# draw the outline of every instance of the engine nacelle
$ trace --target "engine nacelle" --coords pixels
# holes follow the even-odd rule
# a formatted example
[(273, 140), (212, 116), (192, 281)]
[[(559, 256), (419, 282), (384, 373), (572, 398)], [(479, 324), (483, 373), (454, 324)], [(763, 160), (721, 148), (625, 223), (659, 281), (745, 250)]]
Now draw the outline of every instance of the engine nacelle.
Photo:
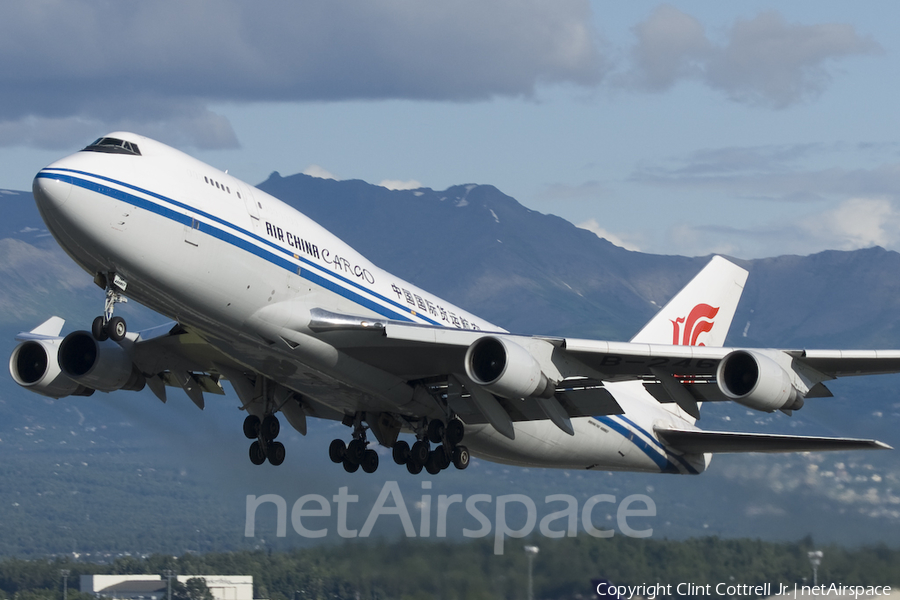
[(788, 410), (797, 410), (803, 406), (803, 396), (793, 384), (789, 373), (774, 360), (762, 354), (745, 350), (737, 350), (724, 357), (718, 365), (716, 377), (719, 388), (727, 397), (749, 408), (761, 411), (770, 412), (781, 409)]
[(130, 354), (116, 342), (109, 340), (99, 342), (87, 331), (76, 331), (65, 337), (60, 344), (58, 356), (59, 367), (66, 376), (78, 383), (97, 390), (108, 392), (122, 389), (137, 391), (142, 390), (146, 382), (142, 374), (134, 365)]
[(472, 344), (467, 351), (465, 359), (465, 367), (467, 375), (472, 381), (499, 396), (511, 399), (519, 399), (534, 396), (549, 398), (555, 393), (555, 386), (544, 374), (534, 357), (524, 348), (514, 343), (499, 337), (487, 336), (481, 338)]
[(53, 398), (60, 398), (72, 395), (89, 396), (95, 391), (72, 380), (62, 373), (57, 360), (57, 355), (62, 338), (57, 337), (38, 340), (29, 340), (20, 344), (14, 349), (9, 362), (9, 371), (15, 382), (26, 389)]

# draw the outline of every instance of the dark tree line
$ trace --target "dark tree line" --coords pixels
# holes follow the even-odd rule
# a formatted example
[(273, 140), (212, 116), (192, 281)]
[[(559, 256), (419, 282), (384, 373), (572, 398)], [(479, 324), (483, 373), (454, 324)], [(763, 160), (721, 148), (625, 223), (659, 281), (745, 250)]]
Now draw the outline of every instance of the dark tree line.
[[(122, 557), (109, 564), (78, 562), (66, 557), (31, 560), (8, 558), (0, 561), (0, 589), (9, 600), (59, 600), (62, 596), (60, 569), (69, 570), (69, 600), (88, 600), (92, 597), (76, 591), (80, 574), (158, 574), (169, 568), (181, 575), (253, 575), (255, 597), (276, 600), (383, 598), (416, 600), (438, 598), (443, 600), (503, 598), (512, 600), (526, 598), (527, 559), (519, 544), (508, 544), (504, 556), (494, 555), (491, 541), (480, 540), (464, 543), (403, 540), (352, 542), (281, 552), (247, 551), (174, 557), (155, 554), (146, 558)], [(743, 539), (698, 538), (683, 541), (630, 539), (626, 537), (599, 539), (582, 536), (560, 540), (534, 539), (541, 550), (534, 563), (534, 596), (541, 599), (592, 598), (590, 580), (603, 577), (617, 584), (692, 583), (700, 585), (730, 581), (747, 585), (808, 583), (811, 573), (807, 552), (816, 548), (825, 551), (819, 571), (819, 582), (849, 585), (900, 585), (900, 550), (881, 545), (854, 549), (835, 546), (815, 547), (809, 538), (795, 543), (777, 543)], [(173, 585), (173, 600), (212, 600), (203, 584)]]

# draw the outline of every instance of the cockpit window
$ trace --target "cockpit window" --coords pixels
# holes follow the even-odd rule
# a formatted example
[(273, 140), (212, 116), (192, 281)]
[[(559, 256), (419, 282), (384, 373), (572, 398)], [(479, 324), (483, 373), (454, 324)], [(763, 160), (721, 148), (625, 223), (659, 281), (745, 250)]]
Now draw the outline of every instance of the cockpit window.
[(138, 145), (131, 142), (115, 138), (101, 137), (83, 149), (87, 151), (136, 155), (141, 155)]

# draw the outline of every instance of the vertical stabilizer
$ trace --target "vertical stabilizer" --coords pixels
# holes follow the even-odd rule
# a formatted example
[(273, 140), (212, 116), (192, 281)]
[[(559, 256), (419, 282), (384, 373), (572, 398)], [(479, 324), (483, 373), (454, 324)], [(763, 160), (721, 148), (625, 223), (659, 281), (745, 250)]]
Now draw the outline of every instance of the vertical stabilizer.
[[(635, 343), (705, 346), (723, 346), (732, 321), (748, 275), (746, 270), (716, 255), (684, 288), (657, 313), (631, 341)], [(692, 423), (700, 417), (700, 404), (678, 381), (666, 374), (658, 373), (659, 383), (673, 402), (662, 404), (663, 408)]]
[(745, 284), (748, 274), (746, 270), (717, 255), (657, 314), (631, 341), (636, 343), (715, 346), (723, 346)]

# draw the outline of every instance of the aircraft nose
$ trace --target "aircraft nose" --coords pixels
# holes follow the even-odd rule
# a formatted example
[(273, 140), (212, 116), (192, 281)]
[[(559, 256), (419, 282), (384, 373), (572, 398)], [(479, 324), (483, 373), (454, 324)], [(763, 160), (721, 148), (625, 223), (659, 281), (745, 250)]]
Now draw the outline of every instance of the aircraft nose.
[(70, 183), (57, 176), (42, 171), (38, 173), (33, 182), (33, 194), (36, 202), (40, 208), (48, 209), (61, 207), (67, 200), (70, 194), (72, 186)]

